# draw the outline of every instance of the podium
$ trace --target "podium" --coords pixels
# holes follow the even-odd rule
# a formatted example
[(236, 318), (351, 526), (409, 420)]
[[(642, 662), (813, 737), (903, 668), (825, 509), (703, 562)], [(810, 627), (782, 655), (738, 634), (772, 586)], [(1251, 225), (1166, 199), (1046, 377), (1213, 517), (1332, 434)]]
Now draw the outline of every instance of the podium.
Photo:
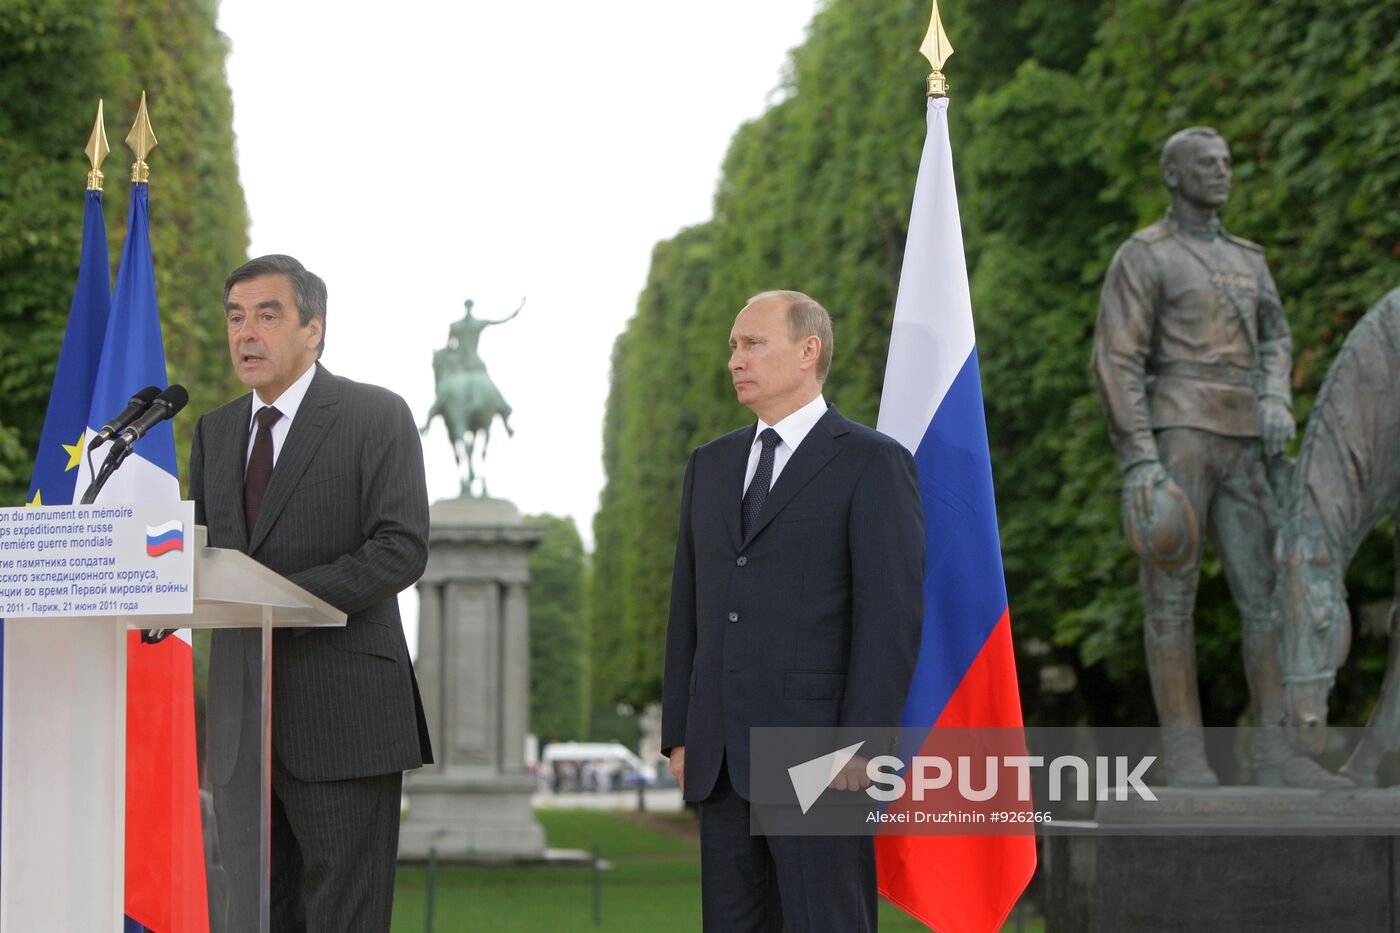
[(206, 529), (196, 526), (193, 536), (193, 611), (187, 614), (86, 616), (78, 618), (5, 618), (2, 795), (0, 799), (0, 930), (109, 931), (123, 931), (125, 856), (125, 768), (127, 632), (134, 629), (203, 629), (236, 627), (261, 629), (262, 646), (259, 715), (261, 741), (261, 918), (265, 930), (269, 866), (271, 649), (273, 628), (344, 626), (346, 615), (240, 552), (207, 547)]

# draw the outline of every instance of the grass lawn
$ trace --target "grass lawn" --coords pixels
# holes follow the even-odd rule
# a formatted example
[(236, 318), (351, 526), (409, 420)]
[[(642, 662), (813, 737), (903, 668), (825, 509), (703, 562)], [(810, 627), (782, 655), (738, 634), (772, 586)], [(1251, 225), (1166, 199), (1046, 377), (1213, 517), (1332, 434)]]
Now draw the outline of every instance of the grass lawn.
[[(612, 869), (601, 874), (602, 923), (595, 926), (593, 918), (593, 877), (589, 867), (493, 868), (439, 867), (435, 884), (434, 933), (521, 933), (604, 930), (619, 933), (700, 930), (700, 872), (698, 847), (693, 840), (693, 818), (688, 814), (652, 814), (650, 826), (637, 825), (624, 816), (601, 811), (548, 809), (536, 811), (551, 847), (590, 850), (595, 844)], [(426, 929), (426, 868), (401, 866), (398, 875), (392, 933), (420, 933)], [(880, 924), (882, 930), (926, 930), (890, 904), (881, 902)], [(1037, 923), (1026, 925), (1026, 933), (1040, 930)]]
[[(633, 824), (613, 814), (582, 810), (543, 810), (536, 812), (552, 848), (591, 849), (595, 843), (612, 868), (601, 876), (602, 927), (593, 924), (593, 874), (588, 867), (477, 868), (439, 867), (436, 883), (435, 933), (516, 933), (575, 930), (652, 931), (698, 929), (699, 905), (699, 852), (693, 844)], [(396, 933), (417, 933), (426, 929), (426, 868), (404, 867), (399, 869), (392, 930)]]

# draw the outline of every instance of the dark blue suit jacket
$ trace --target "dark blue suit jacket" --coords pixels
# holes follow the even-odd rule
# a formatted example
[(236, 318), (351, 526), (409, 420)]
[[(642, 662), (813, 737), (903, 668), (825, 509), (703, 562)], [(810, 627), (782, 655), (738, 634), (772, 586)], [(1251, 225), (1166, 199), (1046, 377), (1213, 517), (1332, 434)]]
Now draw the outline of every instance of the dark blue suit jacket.
[(686, 469), (679, 522), (666, 647), (662, 737), (663, 751), (685, 746), (685, 798), (694, 802), (708, 797), (724, 758), (737, 793), (749, 798), (749, 728), (761, 726), (898, 726), (918, 653), (923, 610), (924, 529), (917, 471), (910, 453), (890, 437), (848, 420), (830, 406), (786, 463), (746, 541), (741, 535), (742, 486), (756, 426), (751, 425), (694, 450)]

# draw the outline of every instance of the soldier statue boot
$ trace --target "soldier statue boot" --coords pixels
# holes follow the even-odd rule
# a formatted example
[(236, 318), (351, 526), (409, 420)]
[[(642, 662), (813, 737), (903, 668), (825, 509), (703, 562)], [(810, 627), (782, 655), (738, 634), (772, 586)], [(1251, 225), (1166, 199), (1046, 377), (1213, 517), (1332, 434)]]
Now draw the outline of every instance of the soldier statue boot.
[(1203, 730), (1200, 726), (1180, 723), (1162, 726), (1164, 756), (1167, 769), (1167, 785), (1177, 788), (1214, 788), (1219, 786), (1219, 780), (1206, 758)]
[(1144, 624), (1145, 645), (1151, 684), (1161, 726), (1168, 785), (1173, 787), (1200, 788), (1217, 787), (1219, 782), (1206, 757), (1199, 701), (1193, 628), (1190, 618), (1171, 618), (1149, 615)]

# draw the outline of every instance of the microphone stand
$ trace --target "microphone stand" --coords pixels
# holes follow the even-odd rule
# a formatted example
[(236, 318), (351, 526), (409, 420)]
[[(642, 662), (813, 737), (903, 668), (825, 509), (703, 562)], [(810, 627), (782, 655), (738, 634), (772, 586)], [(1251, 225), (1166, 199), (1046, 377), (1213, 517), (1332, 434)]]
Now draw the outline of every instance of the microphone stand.
[(132, 446), (115, 444), (109, 453), (101, 468), (82, 496), (80, 504), (85, 505), (93, 504), (100, 491), (116, 470), (132, 452)]

